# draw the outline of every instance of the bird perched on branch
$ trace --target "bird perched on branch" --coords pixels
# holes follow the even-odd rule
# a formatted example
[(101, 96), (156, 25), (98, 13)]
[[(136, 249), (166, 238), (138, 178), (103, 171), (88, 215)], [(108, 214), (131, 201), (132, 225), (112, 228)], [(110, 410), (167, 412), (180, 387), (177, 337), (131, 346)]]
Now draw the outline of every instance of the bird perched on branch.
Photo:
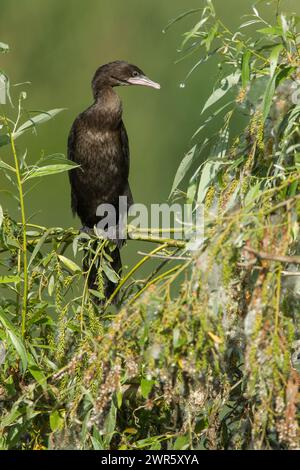
[[(85, 231), (93, 228), (102, 218), (96, 215), (98, 207), (103, 204), (110, 204), (116, 209), (116, 223), (119, 223), (119, 196), (127, 196), (127, 207), (130, 207), (133, 202), (128, 180), (129, 172), (129, 147), (127, 133), (122, 118), (122, 103), (114, 88), (118, 86), (141, 85), (159, 89), (160, 85), (149, 79), (139, 68), (124, 61), (115, 61), (102, 66), (97, 70), (92, 81), (94, 103), (77, 117), (72, 126), (68, 141), (68, 158), (81, 166), (69, 172), (71, 188), (71, 205), (73, 213), (78, 215)], [(110, 254), (112, 259), (111, 266), (119, 275), (122, 267), (119, 249), (123, 242), (115, 239), (116, 247)], [(104, 298), (109, 298), (115, 288), (115, 284), (104, 275)], [(95, 264), (90, 271), (88, 283), (91, 289), (97, 288), (97, 268)]]

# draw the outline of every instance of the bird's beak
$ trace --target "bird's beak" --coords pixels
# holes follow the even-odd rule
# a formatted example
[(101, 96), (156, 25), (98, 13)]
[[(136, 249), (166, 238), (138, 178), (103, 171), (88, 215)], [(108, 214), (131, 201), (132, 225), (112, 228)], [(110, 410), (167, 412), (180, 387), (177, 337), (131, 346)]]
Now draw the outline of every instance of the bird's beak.
[(149, 79), (148, 77), (141, 75), (142, 76), (132, 77), (127, 80), (127, 81), (129, 84), (134, 85), (138, 85), (151, 87), (157, 89), (161, 89), (160, 84), (157, 83)]

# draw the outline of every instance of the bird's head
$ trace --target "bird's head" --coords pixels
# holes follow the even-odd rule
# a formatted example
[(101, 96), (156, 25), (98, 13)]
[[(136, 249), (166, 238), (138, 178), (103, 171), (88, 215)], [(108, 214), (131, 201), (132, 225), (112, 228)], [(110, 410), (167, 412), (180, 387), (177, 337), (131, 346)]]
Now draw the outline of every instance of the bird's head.
[(160, 85), (157, 83), (151, 80), (145, 75), (141, 69), (124, 61), (115, 61), (102, 66), (98, 68), (93, 78), (92, 85), (94, 96), (97, 96), (98, 91), (106, 87), (137, 85), (146, 86), (151, 87), (156, 89), (160, 89)]

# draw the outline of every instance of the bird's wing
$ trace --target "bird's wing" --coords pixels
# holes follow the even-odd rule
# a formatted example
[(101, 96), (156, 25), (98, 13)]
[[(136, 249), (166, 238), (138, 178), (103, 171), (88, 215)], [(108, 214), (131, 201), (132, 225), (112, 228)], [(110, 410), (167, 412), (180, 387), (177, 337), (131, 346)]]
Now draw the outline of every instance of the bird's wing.
[(128, 174), (129, 174), (130, 158), (129, 144), (127, 132), (124, 124), (122, 120), (120, 130), (121, 143), (122, 147), (122, 151), (124, 158), (124, 162), (127, 167)]
[[(76, 161), (76, 124), (75, 126), (76, 121), (75, 121), (71, 129), (68, 139), (68, 159), (74, 162)], [(77, 207), (78, 203), (76, 195), (74, 188), (75, 171), (73, 168), (73, 170), (68, 171), (71, 188), (71, 206), (73, 214), (74, 215), (75, 215), (77, 211)]]
[[(120, 131), (122, 150), (123, 154), (127, 172), (127, 179), (129, 175), (130, 160), (130, 157), (129, 144), (127, 132), (124, 124), (122, 120), (121, 125)], [(130, 187), (128, 183), (124, 192), (124, 196), (127, 196), (127, 205), (128, 209), (134, 203)]]

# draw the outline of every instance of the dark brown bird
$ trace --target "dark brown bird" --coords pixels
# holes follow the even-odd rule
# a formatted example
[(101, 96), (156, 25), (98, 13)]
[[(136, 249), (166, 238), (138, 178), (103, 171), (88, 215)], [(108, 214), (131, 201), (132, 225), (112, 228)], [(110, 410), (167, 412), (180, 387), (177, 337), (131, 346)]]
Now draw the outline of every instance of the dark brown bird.
[[(124, 61), (115, 61), (100, 67), (96, 72), (92, 81), (94, 103), (77, 117), (72, 126), (68, 141), (68, 158), (81, 166), (69, 172), (71, 187), (71, 205), (73, 213), (80, 217), (84, 230), (91, 229), (100, 221), (96, 214), (98, 206), (102, 204), (112, 204), (116, 210), (118, 224), (118, 205), (120, 196), (127, 196), (128, 208), (133, 202), (128, 180), (129, 172), (129, 147), (127, 133), (122, 118), (122, 104), (120, 98), (114, 91), (114, 87), (128, 85), (142, 85), (159, 89), (160, 85), (150, 80), (139, 68)], [(117, 243), (117, 247), (112, 251), (111, 256), (113, 258), (112, 267), (116, 272), (121, 273), (121, 262), (119, 248), (121, 244)], [(104, 284), (104, 292), (106, 299), (110, 296), (116, 286), (106, 278)], [(97, 273), (96, 266), (90, 276), (89, 285), (94, 290)]]

